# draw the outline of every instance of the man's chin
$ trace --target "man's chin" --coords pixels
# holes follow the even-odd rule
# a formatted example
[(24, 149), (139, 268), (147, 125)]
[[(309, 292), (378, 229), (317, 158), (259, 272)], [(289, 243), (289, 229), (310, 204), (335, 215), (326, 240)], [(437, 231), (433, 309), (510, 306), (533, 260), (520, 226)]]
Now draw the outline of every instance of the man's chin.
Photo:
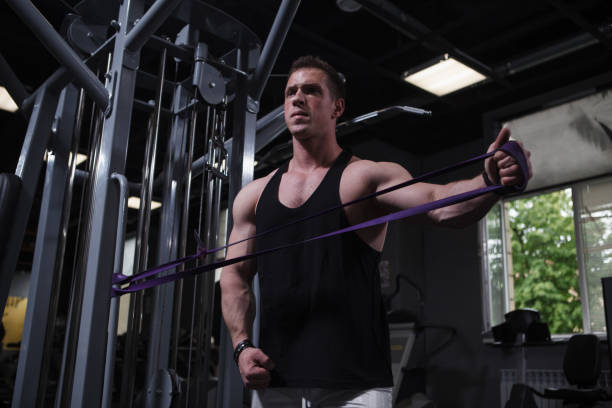
[(290, 133), (295, 137), (301, 139), (309, 137), (308, 126), (296, 125), (295, 126), (291, 126), (289, 129)]

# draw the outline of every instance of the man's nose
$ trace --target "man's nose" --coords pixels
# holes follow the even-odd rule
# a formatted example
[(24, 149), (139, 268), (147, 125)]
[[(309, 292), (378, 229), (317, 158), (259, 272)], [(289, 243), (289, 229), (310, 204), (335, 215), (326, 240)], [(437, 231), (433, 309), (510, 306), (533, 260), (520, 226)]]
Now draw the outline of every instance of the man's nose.
[(293, 104), (297, 106), (298, 105), (303, 105), (304, 103), (304, 93), (299, 89), (298, 89), (293, 96), (292, 101)]

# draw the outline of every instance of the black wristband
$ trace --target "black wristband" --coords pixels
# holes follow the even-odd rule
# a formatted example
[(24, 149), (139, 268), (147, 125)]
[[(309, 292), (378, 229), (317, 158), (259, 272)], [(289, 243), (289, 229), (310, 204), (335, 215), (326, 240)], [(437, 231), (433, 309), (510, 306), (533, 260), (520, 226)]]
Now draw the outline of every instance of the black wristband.
[(250, 339), (247, 338), (239, 343), (237, 345), (234, 350), (234, 359), (236, 364), (238, 364), (238, 360), (239, 356), (246, 348), (250, 348), (254, 347)]

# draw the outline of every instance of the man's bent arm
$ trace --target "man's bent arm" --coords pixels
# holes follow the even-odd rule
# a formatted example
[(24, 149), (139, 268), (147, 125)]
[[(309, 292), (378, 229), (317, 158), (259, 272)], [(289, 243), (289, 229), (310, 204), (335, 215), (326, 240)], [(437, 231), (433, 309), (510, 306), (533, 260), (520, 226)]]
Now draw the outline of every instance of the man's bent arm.
[[(254, 298), (251, 289), (251, 282), (254, 274), (253, 261), (243, 261), (223, 268), (220, 282), (222, 311), (224, 319), (234, 347), (240, 342), (250, 337), (252, 330), (252, 324), (255, 312)], [(233, 209), (233, 217), (234, 223), (228, 242), (234, 242), (255, 234), (254, 200), (251, 192), (247, 186), (235, 199)], [(228, 259), (247, 254), (252, 252), (254, 247), (253, 239), (227, 248), (226, 259)]]
[[(250, 260), (231, 265), (223, 269), (221, 276), (221, 302), (223, 316), (235, 350), (239, 343), (249, 338), (252, 333), (252, 327), (255, 310), (254, 297), (251, 290), (251, 283), (255, 272), (254, 261)], [(255, 214), (255, 209), (261, 188), (266, 179), (259, 179), (254, 181), (241, 190), (234, 201), (233, 212), (233, 228), (228, 242), (235, 242), (254, 235), (256, 231)], [(246, 387), (253, 389), (262, 389), (269, 385), (271, 378), (270, 370), (274, 369), (274, 363), (262, 350), (251, 346), (240, 350), (237, 362), (242, 380)], [(253, 253), (255, 245), (253, 240), (249, 240), (227, 248), (226, 259)]]

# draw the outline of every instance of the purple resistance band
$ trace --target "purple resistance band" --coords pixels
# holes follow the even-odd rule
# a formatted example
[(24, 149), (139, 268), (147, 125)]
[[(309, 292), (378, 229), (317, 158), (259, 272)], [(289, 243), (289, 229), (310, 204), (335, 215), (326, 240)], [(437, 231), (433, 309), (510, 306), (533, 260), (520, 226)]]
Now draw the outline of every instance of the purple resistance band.
[[(196, 235), (200, 249), (194, 254), (156, 267), (133, 276), (127, 276), (120, 274), (114, 274), (112, 278), (113, 285), (130, 284), (125, 288), (113, 287), (111, 291), (113, 296), (134, 292), (177, 280), (257, 257), (269, 253), (321, 239), (421, 214), (426, 212), (466, 201), (489, 192), (520, 192), (526, 188), (528, 177), (528, 164), (521, 148), (514, 140), (502, 145), (499, 149), (420, 176), (394, 186), (324, 210), (284, 225), (275, 227), (235, 242), (216, 248), (208, 250), (201, 247), (199, 237)], [(387, 193), (466, 166), (494, 155), (497, 150), (503, 151), (516, 159), (523, 173), (523, 184), (508, 187), (501, 185), (494, 185), (466, 192), (400, 211), (301, 241), (259, 251), (238, 257), (199, 266), (180, 272), (159, 277), (145, 281), (141, 280), (174, 268), (186, 262), (227, 248), (232, 246), (314, 218), (353, 204)]]

